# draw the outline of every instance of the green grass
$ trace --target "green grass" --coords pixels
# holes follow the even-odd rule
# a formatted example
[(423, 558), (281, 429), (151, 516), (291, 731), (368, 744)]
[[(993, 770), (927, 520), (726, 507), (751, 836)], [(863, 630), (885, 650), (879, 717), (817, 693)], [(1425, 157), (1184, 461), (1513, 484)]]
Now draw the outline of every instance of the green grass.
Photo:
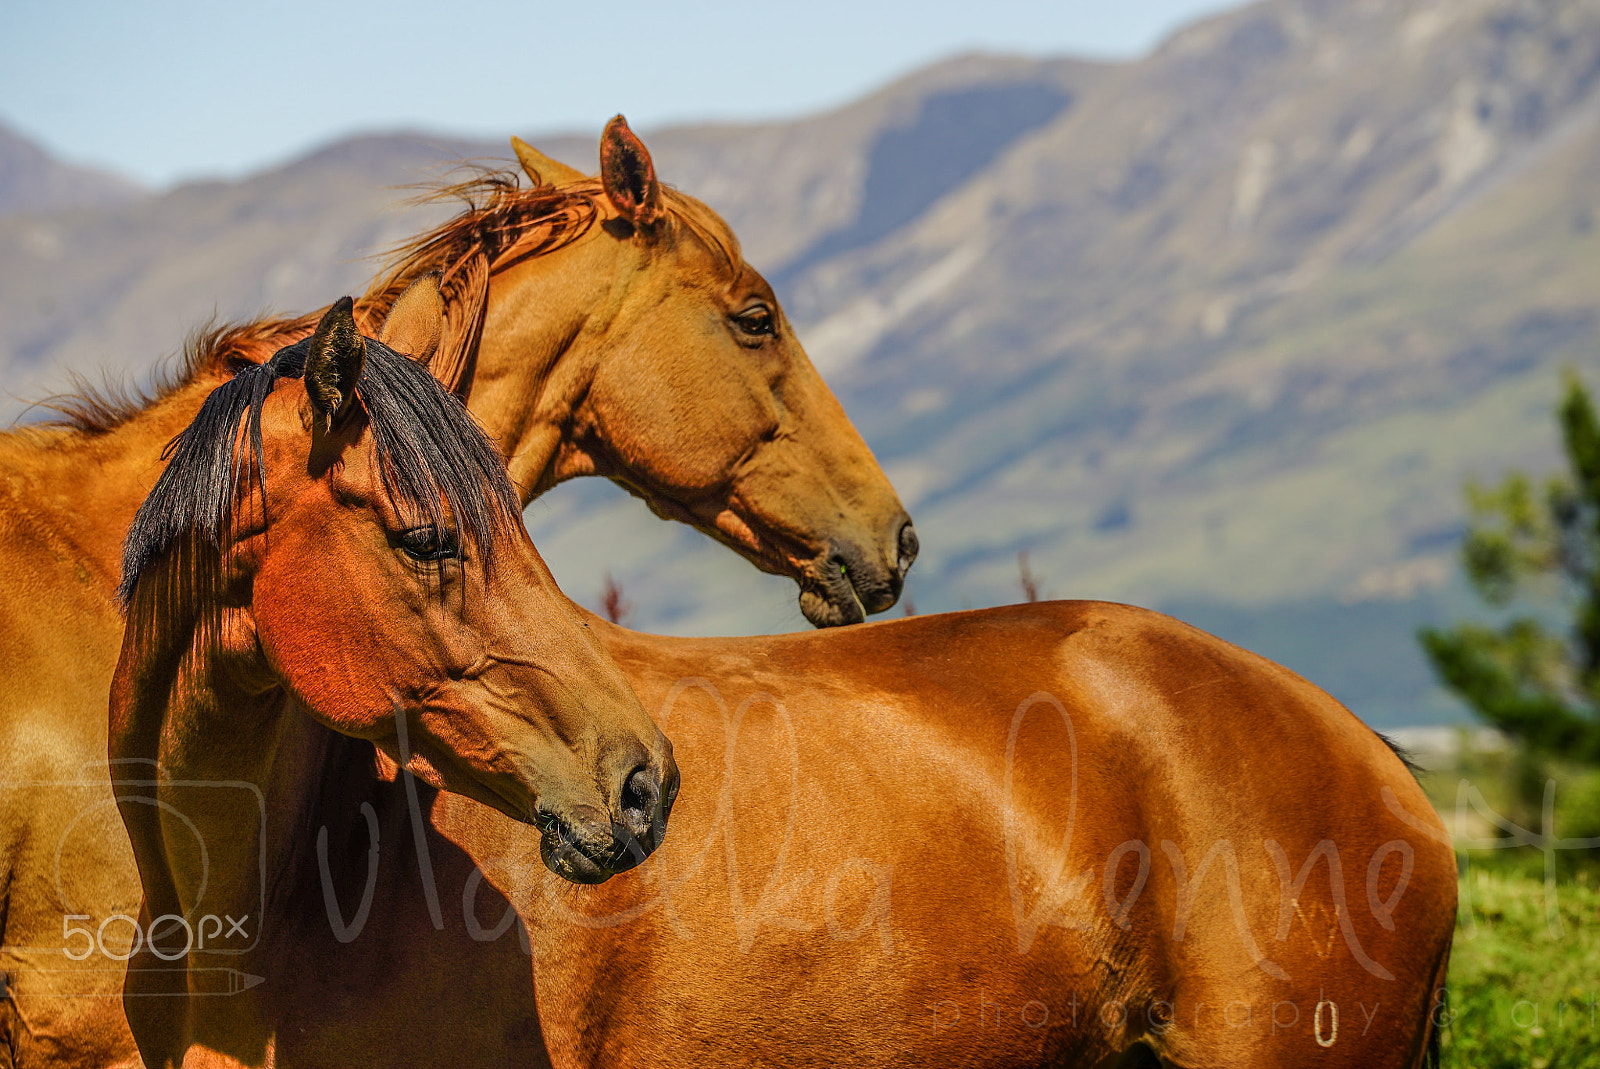
[[(1443, 1065), (1452, 1069), (1550, 1069), (1600, 1066), (1600, 852), (1561, 848), (1552, 854), (1554, 882), (1546, 888), (1546, 855), (1532, 846), (1469, 852), (1460, 886), (1460, 905), (1449, 979), (1452, 1021), (1444, 1032)], [(1450, 828), (1480, 839), (1498, 835), (1474, 809), (1461, 785), (1470, 784), (1487, 808), (1523, 828), (1537, 828), (1542, 821), (1546, 783), (1554, 782), (1552, 835), (1565, 839), (1600, 836), (1600, 770), (1504, 752), (1474, 753), (1466, 746), (1454, 764), (1425, 776), (1422, 782)]]
[(1461, 907), (1449, 978), (1452, 1020), (1444, 1034), (1444, 1066), (1483, 1069), (1549, 1069), (1600, 1066), (1600, 893), (1591, 870), (1583, 870), (1556, 883), (1553, 913), (1559, 920), (1559, 932), (1550, 919), (1543, 880), (1495, 862), (1479, 863), (1475, 857), (1461, 885)]

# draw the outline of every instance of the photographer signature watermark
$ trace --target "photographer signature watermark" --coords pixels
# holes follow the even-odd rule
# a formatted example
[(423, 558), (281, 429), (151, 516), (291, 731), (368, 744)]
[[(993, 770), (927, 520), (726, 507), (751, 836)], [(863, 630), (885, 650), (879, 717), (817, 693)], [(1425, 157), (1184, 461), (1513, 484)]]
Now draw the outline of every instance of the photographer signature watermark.
[[(402, 765), (399, 773), (410, 831), (386, 837), (371, 803), (359, 803), (366, 848), (364, 879), (336, 878), (326, 826), (317, 827), (312, 847), (326, 921), (337, 942), (359, 939), (370, 919), (383, 850), (407, 849), (434, 928), (450, 924), (445, 902), (460, 902), (459, 923), (472, 940), (491, 943), (512, 934), (530, 954), (528, 933), (514, 902), (534, 903), (560, 922), (591, 928), (617, 927), (659, 911), (680, 939), (695, 938), (681, 917), (680, 896), (693, 895), (698, 906), (720, 884), (738, 952), (748, 953), (767, 930), (814, 933), (837, 942), (860, 943), (887, 958), (897, 954), (894, 856), (828, 856), (825, 868), (807, 864), (807, 837), (819, 834), (799, 814), (828, 808), (804, 773), (800, 740), (785, 704), (772, 694), (754, 693), (731, 708), (714, 683), (686, 677), (667, 694), (657, 722), (669, 735), (679, 704), (691, 695), (711, 704), (723, 728), (721, 782), (698, 785), (716, 807), (688, 846), (679, 832), (668, 871), (665, 852), (645, 862), (632, 877), (642, 891), (621, 908), (605, 911), (521, 854), (500, 858), (478, 855), (458, 895), (442, 893), (429, 844), (433, 829), (417, 781)], [(1182, 944), (1201, 904), (1224, 903), (1238, 944), (1255, 967), (1276, 980), (1291, 978), (1271, 953), (1297, 923), (1320, 927), (1375, 979), (1394, 979), (1389, 967), (1369, 954), (1359, 932), (1392, 931), (1412, 877), (1416, 851), (1399, 835), (1363, 848), (1356, 858), (1327, 837), (1296, 853), (1277, 839), (1189, 841), (1127, 838), (1096, 861), (1073, 849), (1079, 820), (1079, 739), (1068, 707), (1048, 692), (1030, 694), (1012, 713), (998, 800), (1004, 866), (993, 873), (1005, 885), (1016, 954), (1028, 955), (1045, 928), (1084, 931), (1151, 923), (1136, 912), (1158, 876), (1175, 894), (1160, 916), (1162, 938)], [(132, 799), (163, 807), (174, 829), (187, 829), (195, 841), (196, 881), (185, 912), (142, 921), (134, 908), (97, 917), (74, 908), (66, 875), (73, 836), (97, 829), (115, 803), (102, 797), (104, 781), (55, 785), (93, 789), (94, 798), (64, 830), (57, 851), (57, 887), (63, 908), (59, 954), (71, 961), (127, 962), (146, 947), (159, 960), (180, 963), (193, 952), (246, 953), (257, 944), (266, 923), (266, 803), (259, 788), (249, 783), (175, 783), (138, 769), (126, 782), (162, 786), (164, 797)], [(1463, 778), (1457, 794), (1453, 836), (1438, 829), (1429, 814), (1409, 813), (1387, 786), (1381, 800), (1402, 830), (1450, 844), (1465, 865), (1466, 850), (1532, 847), (1545, 854), (1547, 910), (1552, 936), (1561, 934), (1554, 863), (1559, 851), (1600, 849), (1600, 840), (1553, 835), (1554, 782), (1546, 787), (1543, 828), (1538, 834), (1491, 810), (1479, 789)], [(205, 892), (213, 852), (195, 821), (171, 800), (176, 789), (190, 806), (206, 806), (230, 791), (228, 803), (258, 813), (258, 842), (229, 844), (229, 863), (257, 865), (261, 873), (260, 906), (245, 910), (208, 905)], [(1061, 753), (1053, 755), (1070, 782), (1058, 807), (1059, 827), (1043, 838), (1020, 817), (1016, 775), (1024, 725), (1033, 715), (1059, 721)], [(781, 835), (763, 828), (761, 873), (752, 863), (735, 821), (736, 788), (748, 790), (737, 756), (747, 725), (758, 710), (780, 774), (761, 784), (766, 798), (784, 801)], [(1351, 1026), (1353, 1008), (1330, 1004), (1304, 1011), (1327, 1034)], [(1263, 868), (1277, 885), (1270, 908), (1244, 890), (1261, 884)], [(1461, 832), (1473, 812), (1504, 835), (1472, 837)], [(501, 916), (482, 919), (478, 910), (487, 888), (505, 903)], [(1030, 1009), (1032, 1018), (1075, 1013), (1074, 1006)], [(407, 724), (397, 711), (398, 748), (407, 757)], [(1469, 899), (1465, 913), (1468, 938), (1476, 925)], [(971, 1012), (954, 1001), (943, 1009), (955, 1014)]]

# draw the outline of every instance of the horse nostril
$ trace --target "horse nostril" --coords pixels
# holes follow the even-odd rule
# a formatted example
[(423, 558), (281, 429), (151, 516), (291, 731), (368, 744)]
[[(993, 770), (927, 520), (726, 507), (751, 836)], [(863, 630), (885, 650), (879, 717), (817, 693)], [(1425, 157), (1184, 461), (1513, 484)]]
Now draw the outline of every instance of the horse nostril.
[(634, 835), (642, 836), (651, 828), (661, 797), (661, 786), (657, 778), (644, 768), (638, 768), (625, 782), (620, 801), (620, 807), (624, 826)]
[(900, 530), (898, 537), (898, 561), (899, 575), (903, 579), (916, 559), (920, 547), (918, 538), (911, 521), (907, 520)]
[(680, 791), (681, 779), (679, 771), (674, 763), (669, 760), (667, 775), (664, 782), (663, 797), (663, 811), (669, 814)]
[(616, 848), (607, 866), (612, 872), (621, 872), (640, 864), (659, 846), (664, 836), (674, 783), (664, 782), (661, 776), (645, 767), (639, 767), (624, 782), (619, 801), (620, 817), (611, 827)]

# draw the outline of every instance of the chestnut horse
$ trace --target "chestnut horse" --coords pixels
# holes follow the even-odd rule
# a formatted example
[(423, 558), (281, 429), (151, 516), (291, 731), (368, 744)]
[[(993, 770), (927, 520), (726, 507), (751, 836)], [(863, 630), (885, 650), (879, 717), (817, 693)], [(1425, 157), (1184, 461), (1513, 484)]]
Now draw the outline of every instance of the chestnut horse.
[[(664, 844), (645, 865), (581, 889), (534, 829), (461, 793), (425, 791), (385, 775), (385, 748), (348, 738), (313, 754), (280, 732), (180, 717), (138, 733), (114, 719), (113, 761), (160, 759), (176, 811), (205, 807), (204, 791), (245, 790), (263, 770), (293, 767), (304, 790), (274, 790), (266, 837), (259, 805), (210, 810), (203, 832), (162, 821), (174, 840), (229, 843), (204, 866), (177, 864), (149, 806), (124, 806), (147, 889), (146, 946), (129, 971), (129, 1014), (149, 1066), (608, 1066), (702, 1065), (1420, 1067), (1437, 1046), (1436, 1024), (1455, 920), (1456, 872), (1449, 838), (1403, 761), (1347, 710), (1291, 672), (1160, 614), (1111, 604), (1052, 602), (754, 639), (675, 639), (633, 633), (591, 617), (588, 623), (671, 739), (686, 787)], [(489, 726), (478, 744), (491, 754), (517, 745)], [(165, 960), (186, 959), (188, 984), (172, 981)], [(247, 913), (258, 927), (223, 928)]]
[[(432, 367), (477, 415), (507, 457), (522, 503), (563, 479), (586, 474), (610, 476), (664, 516), (695, 524), (766, 570), (795, 577), (807, 618), (818, 624), (848, 623), (893, 604), (916, 550), (916, 537), (888, 481), (803, 352), (765, 280), (744, 261), (727, 225), (703, 205), (658, 183), (648, 152), (619, 119), (605, 129), (600, 178), (588, 179), (516, 142), (531, 188), (492, 174), (446, 192), (473, 201), (463, 213), (415, 241), (356, 305), (357, 320), (376, 325), (410, 286), (439, 284), (441, 317), (415, 337), (392, 339), (402, 351), (432, 358)], [(0, 434), (0, 533), (8, 547), (0, 572), (0, 896), (0, 1065), (108, 1065), (133, 1056), (118, 999), (119, 971), (99, 954), (77, 962), (66, 931), (138, 909), (138, 882), (104, 769), (105, 697), (124, 626), (115, 595), (123, 534), (162, 469), (161, 448), (193, 419), (205, 397), (236, 370), (311, 332), (319, 313), (215, 331), (191, 344), (188, 361), (156, 397), (122, 402), (91, 396), (65, 401), (68, 425)], [(129, 939), (120, 922), (106, 930), (115, 954), (125, 953)]]
[[(227, 1002), (186, 996), (238, 981), (241, 964), (279, 976), (306, 965), (262, 919), (292, 908), (291, 881), (232, 880), (303, 839), (306, 797), (340, 788), (320, 774), (352, 739), (435, 788), (453, 790), (536, 830), (551, 868), (574, 880), (599, 881), (644, 859), (660, 841), (678, 780), (668, 745), (590, 629), (560, 593), (521, 526), (518, 500), (491, 443), (424, 367), (358, 335), (348, 299), (333, 306), (312, 336), (217, 388), (183, 436), (128, 534), (122, 591), (130, 613), (111, 695), (111, 734), (123, 774), (116, 795), (138, 859), (146, 900), (139, 920), (121, 919), (136, 934), (128, 978), (129, 1016), (173, 1026), (158, 1045), (141, 1031), (146, 1051), (196, 1046), (234, 1053), (209, 1010)], [(493, 990), (464, 956), (457, 971), (432, 975), (460, 998), (505, 1000), (516, 992)], [(254, 939), (255, 953), (236, 957), (205, 918), (228, 918), (237, 935)], [(165, 1001), (191, 1009), (184, 1019), (163, 1013)]]

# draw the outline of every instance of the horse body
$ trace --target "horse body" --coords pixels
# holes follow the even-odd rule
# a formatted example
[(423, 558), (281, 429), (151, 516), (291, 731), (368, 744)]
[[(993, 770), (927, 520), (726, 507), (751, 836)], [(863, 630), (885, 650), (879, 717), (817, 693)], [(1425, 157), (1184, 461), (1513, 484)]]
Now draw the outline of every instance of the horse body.
[[(196, 384), (194, 396), (159, 406), (114, 439), (88, 439), (64, 430), (42, 429), (1, 436), (0, 533), (8, 548), (0, 567), (0, 769), (0, 967), (12, 997), (0, 1001), (0, 1065), (114, 1065), (137, 1064), (117, 1000), (120, 964), (101, 955), (68, 956), (65, 926), (94, 928), (113, 916), (138, 916), (140, 893), (131, 852), (114, 807), (105, 760), (105, 694), (117, 660), (123, 620), (114, 600), (121, 536), (104, 523), (86, 522), (85, 502), (95, 502), (88, 516), (121, 515), (124, 528), (159, 473), (155, 461), (166, 441), (182, 429), (213, 383)], [(114, 945), (121, 934), (114, 923), (107, 933)]]
[[(534, 1036), (560, 1068), (636, 1065), (1138, 1065), (1140, 1047), (1173, 1066), (1419, 1066), (1455, 921), (1455, 866), (1445, 832), (1403, 763), (1349, 712), (1290, 672), (1159, 614), (1099, 603), (1042, 603), (762, 639), (673, 639), (588, 621), (671, 740), (685, 786), (666, 841), (648, 863), (595, 887), (575, 888), (544, 872), (535, 834), (499, 813), (456, 795), (424, 793), (409, 817), (403, 790), (352, 754), (317, 775), (344, 793), (318, 801), (314, 821), (345, 847), (325, 876), (309, 858), (314, 835), (303, 831), (280, 852), (295, 873), (269, 954), (241, 965), (267, 978), (255, 991), (212, 1005), (286, 1065), (337, 1065), (359, 1046), (365, 1064), (506, 1064)], [(429, 988), (429, 977), (475, 975), (482, 987)], [(335, 902), (347, 944), (331, 934), (327, 903)], [(381, 816), (370, 825), (356, 812), (364, 800)], [(368, 886), (375, 906), (353, 923)]]
[[(552, 882), (540, 835), (501, 810), (395, 772), (404, 765), (306, 715), (300, 694), (263, 701), (246, 688), (198, 734), (169, 735), (145, 714), (116, 722), (113, 773), (144, 869), (143, 932), (167, 915), (216, 919), (211, 943), (170, 961), (171, 943), (152, 940), (134, 952), (127, 1007), (153, 1065), (606, 1065), (654, 1063), (1111, 1065), (1142, 1046), (1174, 1065), (1417, 1065), (1454, 923), (1454, 866), (1441, 827), (1400, 762), (1344, 709), (1292, 674), (1158, 615), (1116, 606), (1061, 603), (899, 621), (843, 631), (747, 640), (666, 640), (587, 622), (671, 739), (688, 788), (657, 858), (594, 889)], [(679, 286), (700, 309), (660, 321), (664, 331), (711, 336), (738, 318), (746, 360), (727, 369), (748, 393), (753, 442), (702, 468), (686, 460), (714, 425), (670, 439), (629, 422), (662, 411), (639, 401), (665, 382), (642, 362), (661, 342), (627, 297), (664, 253), (645, 193), (561, 255), (618, 254), (584, 266), (578, 303), (513, 312), (514, 294), (549, 299), (562, 280), (553, 254), (506, 263), (485, 282), (481, 344), (439, 339), (460, 387), (500, 439), (524, 496), (568, 474), (609, 473), (663, 512), (705, 528), (759, 564), (796, 575), (811, 614), (892, 600), (911, 548), (896, 501), (852, 484), (871, 459), (829, 457), (816, 442), (797, 453), (839, 488), (806, 514), (766, 448), (796, 441), (784, 420), (829, 421), (829, 400), (775, 356), (764, 284), (740, 271)], [(4, 652), (48, 667), (8, 680), (6, 771), (29, 778), (26, 806), (7, 811), (5, 960), (17, 998), (0, 1005), (15, 1063), (134, 1060), (112, 989), (131, 940), (116, 912), (139, 894), (124, 839), (90, 830), (111, 806), (111, 783), (80, 768), (95, 759), (116, 635), (115, 546), (137, 500), (159, 475), (158, 442), (191, 417), (220, 361), (151, 409), (89, 436), (39, 431), (62, 467), (16, 465), (9, 480), (30, 518), (0, 608), (60, 607), (58, 626), (8, 625)], [(201, 860), (182, 821), (145, 812), (159, 802), (205, 816), (193, 839), (216, 847)], [(78, 972), (39, 965), (85, 945), (82, 928), (98, 941)], [(702, 267), (734, 258), (699, 240), (690, 251)], [(531, 388), (518, 393), (510, 366), (526, 355)], [(82, 798), (38, 790), (61, 775)]]
[[(892, 604), (916, 547), (904, 511), (867, 449), (811, 367), (760, 276), (743, 264), (726, 226), (698, 201), (654, 187), (658, 216), (636, 227), (613, 200), (619, 178), (588, 179), (537, 158), (559, 185), (518, 191), (502, 181), (473, 188), (487, 200), (418, 242), (355, 308), (359, 318), (379, 323), (417, 278), (441, 277), (445, 328), (433, 332), (434, 359), (507, 455), (524, 502), (565, 477), (608, 474), (642, 497), (661, 515), (694, 523), (765, 569), (798, 579), (804, 607), (819, 624), (844, 622)], [(0, 569), (0, 779), (0, 969), (11, 997), (0, 1001), (0, 1063), (106, 1065), (135, 1057), (117, 996), (129, 935), (140, 887), (105, 771), (106, 701), (123, 626), (115, 598), (122, 538), (140, 503), (161, 474), (163, 447), (193, 419), (205, 397), (235, 371), (312, 332), (316, 314), (216, 332), (197, 343), (177, 383), (149, 402), (68, 401), (71, 426), (0, 434), (0, 523), (11, 547)], [(63, 927), (96, 931), (109, 922), (103, 941), (82, 961), (65, 956), (83, 945)], [(737, 317), (762, 308), (771, 330), (748, 335)], [(701, 411), (679, 434), (655, 404), (666, 403), (673, 418)], [(614, 124), (606, 143), (633, 138)]]
[(581, 896), (547, 886), (517, 899), (533, 934), (541, 1019), (557, 1065), (697, 1064), (1104, 1065), (1142, 1042), (1173, 1065), (1418, 1065), (1455, 920), (1455, 865), (1445, 832), (1407, 768), (1345, 709), (1290, 672), (1170, 619), (1126, 606), (1056, 603), (879, 623), (845, 632), (742, 640), (676, 640), (602, 628), (607, 646), (673, 743), (687, 788), (666, 845), (651, 864)]

